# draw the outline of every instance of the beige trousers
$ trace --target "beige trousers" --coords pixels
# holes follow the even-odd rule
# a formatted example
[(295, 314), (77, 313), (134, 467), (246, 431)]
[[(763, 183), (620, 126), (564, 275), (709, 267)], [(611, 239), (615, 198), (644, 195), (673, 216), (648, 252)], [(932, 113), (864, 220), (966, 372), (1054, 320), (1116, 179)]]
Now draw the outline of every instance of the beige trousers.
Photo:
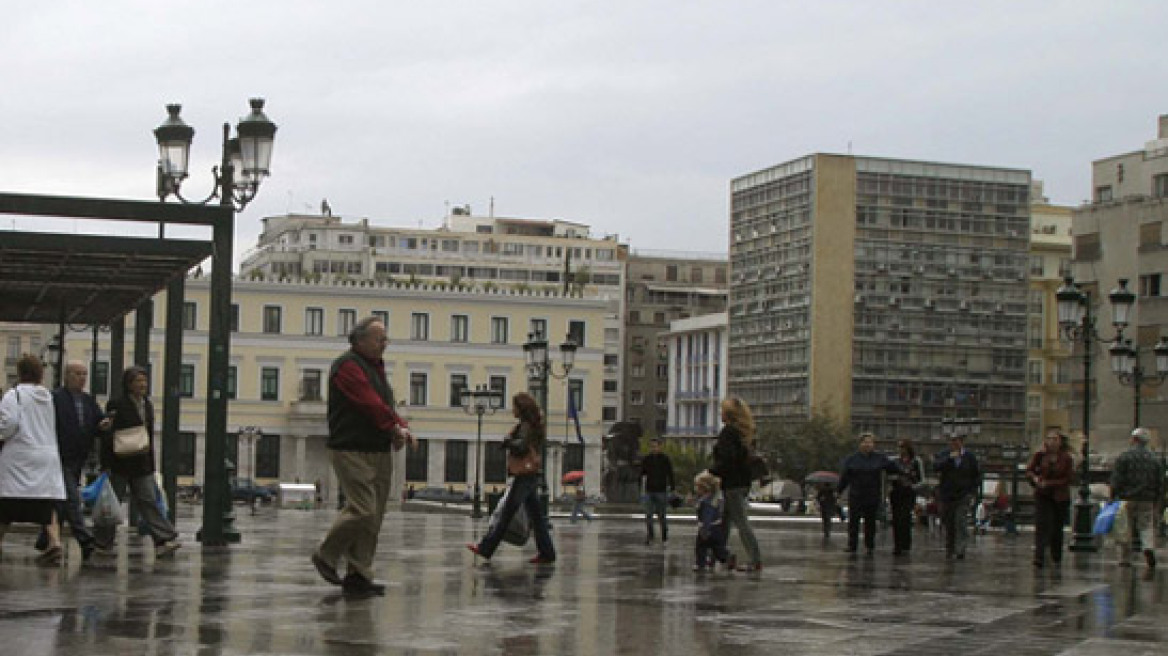
[(318, 549), (320, 556), (338, 569), (342, 559), (346, 562), (350, 573), (357, 573), (369, 580), (373, 579), (372, 566), (379, 535), (389, 496), (392, 472), (392, 452), (372, 452), (330, 451), (330, 458), (346, 502)]

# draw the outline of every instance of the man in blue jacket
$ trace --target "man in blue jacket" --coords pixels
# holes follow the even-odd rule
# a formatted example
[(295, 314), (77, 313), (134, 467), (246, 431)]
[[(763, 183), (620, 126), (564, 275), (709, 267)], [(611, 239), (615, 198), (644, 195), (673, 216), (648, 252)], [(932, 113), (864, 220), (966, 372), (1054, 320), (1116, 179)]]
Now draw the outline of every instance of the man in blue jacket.
[(945, 535), (946, 558), (955, 557), (959, 560), (964, 558), (968, 541), (969, 514), (980, 483), (980, 469), (975, 455), (965, 449), (963, 437), (954, 436), (950, 438), (950, 450), (937, 453), (934, 459), (934, 470), (939, 476), (938, 498), (941, 506), (941, 520)]
[(848, 553), (855, 553), (858, 546), (860, 522), (864, 522), (864, 543), (868, 555), (872, 555), (874, 548), (876, 515), (884, 497), (882, 493), (883, 475), (900, 472), (898, 465), (884, 454), (875, 451), (874, 434), (864, 432), (860, 437), (859, 450), (842, 461), (839, 493), (848, 492)]
[(64, 372), (64, 386), (56, 389), (52, 393), (55, 409), (57, 438), (62, 470), (65, 480), (66, 499), (58, 504), (58, 520), (69, 524), (72, 534), (79, 543), (84, 558), (88, 559), (94, 549), (94, 536), (86, 526), (83, 516), (79, 491), (80, 479), (98, 433), (109, 429), (110, 423), (91, 395), (85, 392), (88, 373), (86, 365), (79, 362), (68, 362)]

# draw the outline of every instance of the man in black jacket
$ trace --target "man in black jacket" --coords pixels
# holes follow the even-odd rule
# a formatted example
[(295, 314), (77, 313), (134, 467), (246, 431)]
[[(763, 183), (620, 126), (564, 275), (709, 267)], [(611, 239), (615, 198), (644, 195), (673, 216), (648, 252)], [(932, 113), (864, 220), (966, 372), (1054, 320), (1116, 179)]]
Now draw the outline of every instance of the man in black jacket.
[(666, 544), (668, 536), (667, 514), (669, 493), (674, 489), (673, 469), (670, 458), (662, 452), (661, 439), (653, 438), (650, 442), (651, 452), (642, 459), (641, 468), (641, 475), (647, 534), (646, 544), (650, 544), (654, 539), (653, 514), (659, 515), (662, 543)]
[(945, 532), (946, 557), (964, 558), (968, 539), (969, 513), (980, 482), (980, 469), (975, 455), (964, 448), (964, 439), (960, 436), (952, 436), (949, 451), (943, 451), (936, 454), (934, 460), (934, 470), (940, 477), (938, 496), (940, 504), (942, 526)]
[(66, 495), (66, 499), (58, 504), (58, 520), (69, 524), (72, 534), (80, 545), (84, 559), (88, 559), (94, 549), (94, 535), (85, 525), (79, 492), (79, 485), (82, 471), (91, 452), (98, 432), (108, 430), (111, 422), (99, 408), (93, 397), (84, 391), (87, 381), (88, 372), (85, 364), (78, 362), (68, 362), (64, 372), (64, 386), (56, 389), (52, 393), (55, 410), (57, 439)]
[(885, 455), (874, 450), (874, 434), (866, 433), (860, 435), (859, 450), (846, 458), (841, 465), (841, 475), (839, 485), (839, 494), (848, 491), (848, 545), (846, 551), (850, 553), (857, 552), (860, 522), (864, 522), (864, 543), (868, 555), (873, 555), (875, 539), (875, 525), (878, 508), (883, 499), (882, 489), (883, 475), (900, 472), (896, 463)]

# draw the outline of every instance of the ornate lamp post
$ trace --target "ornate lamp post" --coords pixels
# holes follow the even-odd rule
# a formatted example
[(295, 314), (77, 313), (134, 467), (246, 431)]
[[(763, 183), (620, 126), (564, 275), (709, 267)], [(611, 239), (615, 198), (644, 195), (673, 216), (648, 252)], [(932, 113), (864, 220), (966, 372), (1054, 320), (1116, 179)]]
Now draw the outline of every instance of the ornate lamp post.
[[(546, 337), (541, 333), (528, 333), (528, 340), (523, 346), (526, 358), (529, 387), (530, 390), (534, 382), (537, 386), (536, 397), (544, 416), (545, 427), (547, 422), (548, 384), (549, 376), (558, 379), (565, 379), (572, 369), (577, 346), (570, 336), (559, 346), (562, 363), (562, 373), (557, 373), (554, 363), (550, 359)], [(545, 471), (540, 483), (541, 502), (546, 516), (548, 508), (547, 463), (547, 441), (545, 438), (540, 458), (545, 464)]]
[(1119, 286), (1108, 294), (1112, 309), (1112, 323), (1116, 332), (1113, 338), (1102, 337), (1097, 331), (1089, 294), (1076, 286), (1072, 277), (1067, 276), (1056, 294), (1060, 332), (1066, 340), (1082, 344), (1083, 362), (1083, 400), (1082, 427), (1084, 435), (1082, 468), (1078, 498), (1075, 504), (1071, 550), (1079, 552), (1095, 552), (1097, 548), (1092, 532), (1093, 508), (1090, 502), (1090, 454), (1092, 359), (1095, 342), (1118, 343), (1123, 342), (1123, 332), (1129, 323), (1130, 312), (1135, 301), (1135, 294), (1127, 290), (1127, 279), (1118, 279)]
[(481, 446), (483, 419), (484, 415), (493, 414), (503, 407), (503, 396), (501, 392), (490, 388), (486, 385), (480, 384), (473, 390), (463, 389), (460, 394), (460, 401), (464, 411), (468, 414), (473, 414), (477, 416), (477, 426), (474, 491), (472, 517), (476, 519), (482, 518), (481, 495), (482, 450)]
[[(229, 366), (231, 299), (231, 275), (233, 252), (234, 214), (244, 208), (254, 197), (263, 179), (268, 176), (276, 126), (263, 113), (264, 100), (250, 99), (251, 112), (236, 125), (236, 137), (230, 137), (230, 124), (224, 123), (220, 166), (212, 168), (213, 187), (209, 195), (201, 201), (189, 201), (181, 194), (181, 185), (188, 176), (189, 151), (195, 131), (180, 118), (181, 104), (167, 105), (168, 118), (154, 131), (160, 154), (157, 169), (157, 193), (161, 203), (173, 195), (181, 202), (205, 205), (218, 197), (220, 206), (230, 211), (230, 220), (216, 224), (213, 229), (214, 254), (212, 264), (210, 297), (213, 301), (210, 313), (207, 409), (205, 435), (205, 464), (203, 524), (196, 537), (206, 546), (220, 546), (241, 540), (233, 525), (234, 519), (225, 461), (227, 433), (227, 374)], [(180, 287), (168, 287), (168, 298), (181, 291)]]

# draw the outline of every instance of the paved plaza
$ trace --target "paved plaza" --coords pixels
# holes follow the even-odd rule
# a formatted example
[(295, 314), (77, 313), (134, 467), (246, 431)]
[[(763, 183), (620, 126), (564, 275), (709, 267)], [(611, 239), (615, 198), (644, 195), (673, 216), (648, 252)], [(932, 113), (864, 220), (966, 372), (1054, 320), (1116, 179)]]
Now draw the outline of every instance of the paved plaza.
[(1168, 654), (1168, 573), (1118, 569), (1109, 556), (1070, 557), (1060, 570), (1030, 568), (1029, 537), (982, 536), (965, 561), (945, 561), (936, 540), (919, 536), (911, 558), (893, 558), (887, 534), (873, 557), (844, 554), (842, 530), (825, 546), (813, 524), (789, 521), (768, 523), (758, 531), (766, 565), (761, 574), (691, 572), (693, 523), (675, 523), (668, 547), (643, 545), (643, 524), (616, 518), (573, 524), (557, 517), (553, 533), (560, 559), (553, 567), (527, 564), (535, 549), (503, 546), (489, 565), (477, 565), (465, 547), (485, 525), (461, 515), (391, 512), (385, 521), (378, 555), (378, 578), (389, 585), (387, 596), (351, 601), (320, 580), (307, 557), (333, 517), (333, 511), (264, 510), (237, 518), (245, 541), (226, 552), (202, 551), (194, 541), (195, 509), (185, 506), (179, 520), (186, 546), (172, 559), (155, 561), (145, 542), (122, 535), (121, 557), (79, 566), (75, 544), (68, 565), (56, 571), (36, 567), (31, 533), (9, 534), (0, 563), (0, 655), (198, 654), (452, 654), (666, 654), (671, 655), (844, 654), (1064, 654), (1080, 656)]

